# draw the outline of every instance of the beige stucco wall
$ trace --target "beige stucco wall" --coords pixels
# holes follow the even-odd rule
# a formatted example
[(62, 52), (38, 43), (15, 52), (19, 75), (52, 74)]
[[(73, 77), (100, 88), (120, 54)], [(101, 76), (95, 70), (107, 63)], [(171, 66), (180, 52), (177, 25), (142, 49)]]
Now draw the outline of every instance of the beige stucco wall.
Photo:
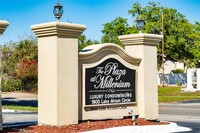
[(139, 65), (138, 72), (138, 82), (139, 80), (138, 87), (138, 99), (139, 113), (139, 117), (147, 119), (158, 119), (158, 102), (157, 81), (157, 47), (156, 45), (160, 42), (162, 37), (161, 35), (145, 34), (132, 34), (134, 35), (129, 35), (119, 36), (120, 42), (121, 40), (125, 47), (125, 51), (134, 57), (143, 59)]
[[(38, 103), (39, 107), (38, 118), (38, 124), (48, 124), (59, 125), (66, 124), (66, 121), (72, 121), (72, 123), (78, 123), (78, 103), (76, 99), (78, 99), (78, 89), (76, 89), (78, 85), (78, 71), (77, 73), (78, 65), (78, 55), (77, 57), (78, 52), (73, 52), (79, 49), (76, 47), (77, 43), (77, 39), (58, 38), (54, 36), (54, 37), (38, 38), (39, 48), (39, 57), (38, 55), (39, 62), (38, 69), (39, 67), (38, 74), (38, 78), (39, 76), (38, 83)], [(65, 44), (67, 40), (68, 44)], [(47, 43), (46, 38), (48, 41)], [(70, 73), (73, 72), (73, 74)]]
[(50, 22), (52, 23), (47, 23), (31, 26), (32, 29), (38, 37), (38, 61), (39, 59), (38, 66), (38, 124), (53, 125), (61, 126), (62, 125), (73, 124), (78, 123), (78, 40), (78, 36), (85, 30), (86, 26), (82, 25), (74, 24), (59, 22)]

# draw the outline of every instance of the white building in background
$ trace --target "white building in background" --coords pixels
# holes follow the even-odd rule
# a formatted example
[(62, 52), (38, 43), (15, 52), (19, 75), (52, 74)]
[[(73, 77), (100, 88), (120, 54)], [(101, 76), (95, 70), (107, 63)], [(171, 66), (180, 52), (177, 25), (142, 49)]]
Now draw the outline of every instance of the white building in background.
[[(164, 84), (167, 85), (179, 85), (177, 84), (185, 86), (187, 83), (187, 77), (186, 73), (179, 74), (175, 74), (171, 73), (172, 70), (181, 69), (185, 70), (184, 69), (184, 63), (169, 61), (171, 60), (167, 60), (164, 64), (164, 75), (165, 73), (164, 80)], [(158, 72), (158, 85), (161, 85), (162, 83), (162, 70), (161, 68)]]
[(192, 90), (190, 91), (196, 90), (200, 90), (200, 68), (195, 68), (191, 69), (187, 69), (187, 90)]
[[(166, 74), (170, 74), (172, 70), (181, 69), (185, 70), (184, 69), (184, 63), (169, 61), (171, 60), (167, 60), (164, 64), (164, 73)], [(162, 73), (162, 69), (160, 69), (159, 73)]]

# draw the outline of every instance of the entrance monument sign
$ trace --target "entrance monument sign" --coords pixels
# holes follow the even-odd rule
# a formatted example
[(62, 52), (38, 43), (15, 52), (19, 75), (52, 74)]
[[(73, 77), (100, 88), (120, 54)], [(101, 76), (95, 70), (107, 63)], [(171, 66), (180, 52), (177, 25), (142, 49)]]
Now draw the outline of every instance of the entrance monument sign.
[(128, 54), (122, 48), (115, 44), (110, 43), (106, 44), (102, 44), (92, 45), (87, 47), (80, 51), (79, 56), (79, 75), (83, 75), (79, 77), (79, 89), (82, 92), (79, 97), (82, 97), (80, 101), (79, 109), (82, 111), (79, 118), (83, 120), (94, 119), (103, 119), (122, 118), (125, 116), (129, 116), (128, 112), (131, 110), (134, 110), (135, 114), (139, 114), (138, 110), (137, 101), (137, 83), (138, 85), (137, 76), (139, 63), (141, 62), (141, 59), (132, 57)]
[(117, 60), (113, 58), (109, 58), (100, 64), (91, 68), (86, 68), (85, 73), (85, 106), (96, 105), (118, 104), (126, 103), (132, 103), (136, 102), (135, 95), (135, 75), (136, 71), (128, 68), (122, 64), (122, 63)]
[(119, 39), (124, 45), (125, 49), (113, 43), (91, 45), (86, 47), (78, 53), (78, 37), (87, 27), (83, 25), (60, 22), (53, 22), (31, 26), (32, 29), (38, 37), (38, 56), (39, 54), (38, 71), (38, 123), (48, 125), (56, 125), (58, 126), (77, 123), (82, 120), (110, 119), (115, 118), (122, 118), (129, 115), (130, 110), (133, 110), (133, 115), (137, 115), (141, 118), (153, 120), (158, 119), (157, 69), (157, 49), (156, 45), (160, 42), (162, 37), (161, 35), (145, 34), (136, 34), (120, 36)]

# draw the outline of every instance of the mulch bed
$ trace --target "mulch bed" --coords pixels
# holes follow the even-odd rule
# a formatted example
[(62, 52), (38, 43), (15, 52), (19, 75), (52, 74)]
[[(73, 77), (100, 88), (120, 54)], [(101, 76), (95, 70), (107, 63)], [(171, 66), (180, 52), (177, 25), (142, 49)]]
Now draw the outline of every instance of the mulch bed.
[[(113, 127), (126, 126), (132, 126), (133, 124), (131, 118), (124, 118), (126, 119), (116, 120), (110, 120), (96, 121), (92, 121), (82, 122), (79, 124), (64, 126), (57, 127), (55, 126), (30, 126), (26, 127), (10, 128), (4, 128), (3, 133), (76, 133), (85, 131), (89, 131), (93, 130), (109, 128)], [(170, 124), (166, 122), (153, 121), (149, 121), (142, 119), (137, 118), (136, 121), (136, 126), (139, 125), (159, 125)]]

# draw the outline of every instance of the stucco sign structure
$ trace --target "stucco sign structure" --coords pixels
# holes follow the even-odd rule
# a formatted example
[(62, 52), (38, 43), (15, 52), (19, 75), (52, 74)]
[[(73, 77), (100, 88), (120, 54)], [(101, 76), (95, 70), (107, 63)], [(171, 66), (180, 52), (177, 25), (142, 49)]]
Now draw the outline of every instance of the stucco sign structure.
[(144, 34), (135, 34), (119, 36), (119, 40), (124, 44), (124, 49), (113, 43), (91, 45), (78, 52), (78, 37), (86, 29), (85, 25), (76, 24), (61, 22), (51, 22), (30, 26), (38, 38), (38, 120), (38, 124), (43, 125), (54, 125), (58, 126), (77, 123), (81, 120), (102, 119), (122, 118), (129, 115), (128, 112), (133, 109), (133, 115), (137, 115), (141, 118), (153, 120), (158, 119), (157, 69), (157, 44), (161, 41), (162, 35)]
[(136, 107), (137, 101), (136, 97), (137, 97), (136, 91), (137, 85), (137, 76), (138, 66), (141, 60), (141, 59), (134, 58), (125, 52), (122, 48), (115, 44), (110, 43), (106, 44), (100, 44), (89, 46), (80, 51), (79, 56), (79, 75), (82, 75), (82, 78), (79, 78), (79, 90), (82, 90), (80, 97), (82, 97), (80, 108), (82, 110), (81, 115), (81, 119), (85, 120), (88, 119), (100, 119), (117, 118), (130, 115), (127, 113), (132, 107), (138, 115), (138, 108)]

